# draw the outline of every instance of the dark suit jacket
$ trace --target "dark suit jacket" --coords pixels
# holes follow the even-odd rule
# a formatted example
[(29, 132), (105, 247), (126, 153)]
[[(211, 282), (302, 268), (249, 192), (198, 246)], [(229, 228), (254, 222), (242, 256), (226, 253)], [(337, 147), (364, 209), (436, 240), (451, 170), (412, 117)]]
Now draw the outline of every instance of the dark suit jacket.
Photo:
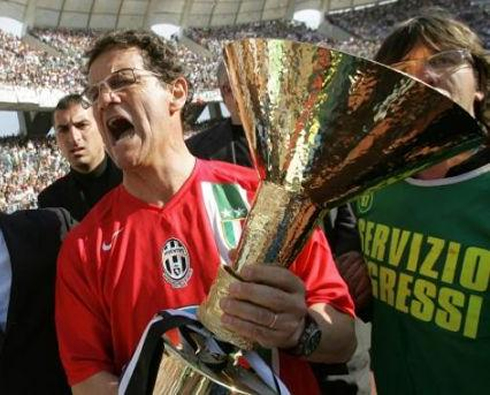
[(56, 264), (57, 255), (62, 239), (73, 223), (68, 213), (62, 209), (19, 211), (10, 215), (0, 213), (0, 224), (10, 257), (12, 272), (12, 280), (9, 305), (5, 332), (0, 330), (0, 394), (4, 395), (17, 394), (21, 395), (32, 394), (66, 394), (70, 393), (59, 357), (54, 320), (54, 299)]
[(62, 207), (69, 211), (73, 218), (80, 222), (94, 205), (108, 192), (116, 186), (120, 184), (122, 180), (122, 173), (107, 156), (103, 163), (98, 167), (103, 166), (101, 169), (97, 168), (92, 173), (85, 175), (78, 173), (72, 169), (68, 174), (57, 180), (42, 191), (38, 197), (38, 206), (42, 208), (51, 207)]
[(324, 230), (333, 253), (337, 256), (339, 256), (347, 252), (353, 251), (362, 252), (360, 237), (357, 228), (357, 220), (350, 203), (347, 203), (331, 210), (324, 218)]
[(217, 160), (248, 167), (252, 167), (252, 163), (244, 131), (242, 125), (232, 125), (230, 117), (211, 128), (201, 132), (193, 136), (186, 140), (186, 144), (190, 152), (197, 157), (203, 159)]

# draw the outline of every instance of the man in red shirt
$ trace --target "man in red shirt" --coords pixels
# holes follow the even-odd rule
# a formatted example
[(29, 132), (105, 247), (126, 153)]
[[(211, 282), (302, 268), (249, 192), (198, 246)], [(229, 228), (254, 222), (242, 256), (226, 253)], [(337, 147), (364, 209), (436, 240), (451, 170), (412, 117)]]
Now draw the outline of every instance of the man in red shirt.
[[(181, 114), (187, 98), (188, 87), (176, 55), (169, 46), (152, 34), (128, 31), (110, 33), (99, 39), (88, 55), (89, 85), (84, 94), (87, 105), (91, 105), (109, 154), (123, 171), (123, 184), (104, 197), (78, 227), (68, 237), (59, 256), (56, 321), (62, 360), (74, 394), (114, 393), (122, 370), (134, 351), (146, 325), (158, 310), (197, 305), (204, 299), (221, 263), (229, 263), (228, 251), (235, 247), (240, 235), (240, 224), (246, 215), (258, 182), (253, 170), (219, 162), (197, 160), (188, 151), (183, 140)], [(292, 392), (315, 393), (319, 391), (306, 361), (343, 362), (349, 359), (355, 347), (352, 313), (353, 307), (346, 287), (337, 272), (324, 236), (316, 230), (290, 269), (257, 265), (242, 274), (248, 282), (230, 289), (231, 296), (223, 301), (223, 325), (265, 347), (279, 350), (279, 374)], [(319, 342), (311, 343), (309, 333), (320, 333)]]

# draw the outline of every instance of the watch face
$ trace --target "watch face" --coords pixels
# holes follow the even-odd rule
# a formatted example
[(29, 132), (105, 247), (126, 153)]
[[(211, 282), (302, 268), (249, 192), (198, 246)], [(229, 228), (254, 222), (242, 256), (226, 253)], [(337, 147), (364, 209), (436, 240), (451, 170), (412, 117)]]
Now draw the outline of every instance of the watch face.
[(308, 315), (305, 318), (305, 326), (303, 331), (300, 337), (297, 345), (293, 348), (286, 350), (291, 354), (297, 356), (308, 356), (316, 350), (319, 345), (321, 340), (322, 332), (315, 320)]
[(315, 325), (314, 329), (310, 334), (304, 345), (303, 355), (308, 356), (314, 352), (317, 348), (321, 340), (322, 331)]

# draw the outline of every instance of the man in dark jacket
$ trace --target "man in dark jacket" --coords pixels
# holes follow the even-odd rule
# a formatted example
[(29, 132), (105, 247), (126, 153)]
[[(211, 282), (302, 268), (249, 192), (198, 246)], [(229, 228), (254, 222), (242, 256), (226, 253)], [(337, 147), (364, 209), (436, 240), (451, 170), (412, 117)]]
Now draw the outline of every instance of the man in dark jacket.
[(215, 126), (202, 132), (197, 134), (186, 140), (186, 144), (190, 152), (198, 158), (205, 159), (219, 160), (248, 167), (252, 167), (252, 162), (244, 131), (239, 115), (236, 103), (234, 99), (226, 69), (224, 63), (219, 64), (217, 77), (220, 90), (223, 100), (231, 116), (223, 120)]
[(54, 321), (54, 299), (56, 264), (57, 255), (63, 237), (74, 224), (68, 212), (62, 209), (37, 210), (19, 211), (13, 214), (0, 213), (0, 394), (70, 394), (69, 387), (59, 357)]
[(80, 221), (93, 206), (110, 190), (121, 182), (122, 174), (105, 152), (104, 145), (92, 112), (91, 108), (83, 109), (81, 96), (77, 94), (71, 94), (61, 99), (55, 109), (53, 119), (57, 143), (63, 156), (70, 163), (70, 172), (50, 185), (38, 195), (38, 207), (65, 207), (76, 220)]

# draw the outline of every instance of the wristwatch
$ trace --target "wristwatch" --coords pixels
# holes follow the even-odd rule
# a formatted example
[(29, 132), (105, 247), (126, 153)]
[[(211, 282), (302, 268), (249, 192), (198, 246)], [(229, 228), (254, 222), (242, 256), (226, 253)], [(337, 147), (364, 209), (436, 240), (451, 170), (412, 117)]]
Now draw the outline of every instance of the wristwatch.
[(305, 317), (305, 325), (302, 334), (301, 334), (297, 345), (295, 347), (285, 350), (289, 353), (296, 356), (301, 356), (306, 357), (312, 354), (316, 350), (319, 345), (321, 340), (322, 332), (317, 323), (308, 313)]

